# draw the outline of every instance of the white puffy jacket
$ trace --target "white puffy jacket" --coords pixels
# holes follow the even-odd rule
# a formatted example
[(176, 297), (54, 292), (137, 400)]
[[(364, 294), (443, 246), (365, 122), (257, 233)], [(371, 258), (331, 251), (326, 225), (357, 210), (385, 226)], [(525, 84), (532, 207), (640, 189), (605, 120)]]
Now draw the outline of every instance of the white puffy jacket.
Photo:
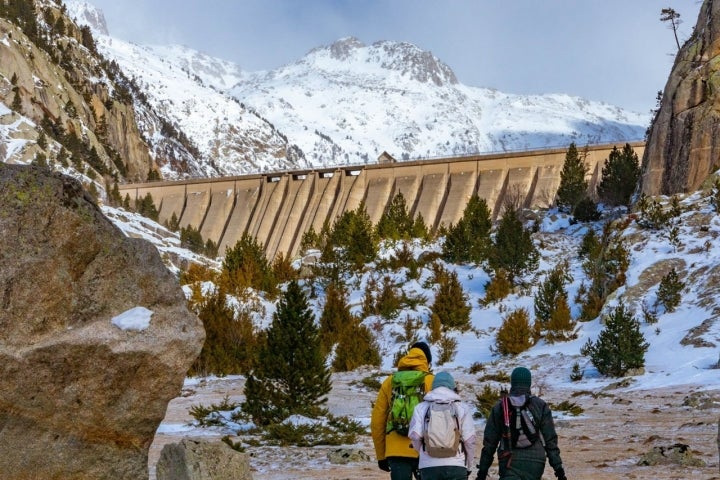
[[(472, 413), (468, 405), (462, 402), (458, 394), (445, 387), (438, 387), (426, 394), (423, 401), (415, 409), (410, 423), (408, 435), (415, 450), (419, 451), (419, 468), (442, 466), (464, 466), (469, 470), (473, 467), (476, 436)], [(442, 403), (451, 402), (457, 402), (456, 405), (462, 441), (461, 447), (455, 457), (442, 458), (432, 457), (427, 454), (423, 447), (423, 441), (424, 419), (431, 402), (437, 401)]]

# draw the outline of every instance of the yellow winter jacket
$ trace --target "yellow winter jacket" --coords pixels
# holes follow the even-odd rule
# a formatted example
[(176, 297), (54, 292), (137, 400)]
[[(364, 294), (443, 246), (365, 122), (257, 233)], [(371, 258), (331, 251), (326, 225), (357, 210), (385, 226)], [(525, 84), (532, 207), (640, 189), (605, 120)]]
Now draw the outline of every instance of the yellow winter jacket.
[[(391, 406), (392, 382), (392, 376), (388, 376), (383, 382), (372, 410), (371, 421), (371, 433), (378, 462), (388, 457), (418, 457), (418, 452), (414, 450), (408, 437), (400, 435), (395, 431), (386, 434), (386, 425)], [(408, 353), (398, 361), (398, 370), (417, 370), (429, 372), (429, 365), (422, 350), (418, 348), (411, 348)], [(433, 374), (428, 374), (425, 378), (425, 392), (429, 392), (432, 388)]]

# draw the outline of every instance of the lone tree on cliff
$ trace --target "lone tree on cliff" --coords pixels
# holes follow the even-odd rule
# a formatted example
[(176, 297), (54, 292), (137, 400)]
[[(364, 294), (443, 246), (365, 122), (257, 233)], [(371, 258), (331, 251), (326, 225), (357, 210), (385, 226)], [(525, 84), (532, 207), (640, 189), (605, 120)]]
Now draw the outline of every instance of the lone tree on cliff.
[(673, 31), (676, 43), (678, 50), (680, 50), (680, 46), (678, 37), (677, 32), (679, 26), (682, 22), (680, 19), (680, 14), (676, 12), (673, 8), (668, 7), (661, 10), (661, 15), (660, 20), (663, 22), (670, 22), (670, 27)]

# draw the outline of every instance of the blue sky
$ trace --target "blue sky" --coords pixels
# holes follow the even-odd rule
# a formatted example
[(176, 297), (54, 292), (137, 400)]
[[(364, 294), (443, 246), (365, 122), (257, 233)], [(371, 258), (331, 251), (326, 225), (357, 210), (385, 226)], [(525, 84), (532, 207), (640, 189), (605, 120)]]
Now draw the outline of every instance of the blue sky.
[(506, 93), (565, 93), (608, 103), (644, 113), (654, 107), (656, 93), (664, 87), (677, 51), (672, 31), (659, 20), (661, 9), (670, 6), (681, 14), (680, 41), (690, 37), (702, 2), (698, 0), (675, 1), (676, 5), (654, 0), (330, 0), (122, 0), (90, 0), (104, 12), (112, 36), (142, 44), (178, 43), (233, 62), (250, 71), (272, 69), (300, 58), (311, 49), (353, 35), (368, 44), (381, 40), (407, 41), (431, 52), (452, 68), (461, 82), (471, 86), (495, 88)]

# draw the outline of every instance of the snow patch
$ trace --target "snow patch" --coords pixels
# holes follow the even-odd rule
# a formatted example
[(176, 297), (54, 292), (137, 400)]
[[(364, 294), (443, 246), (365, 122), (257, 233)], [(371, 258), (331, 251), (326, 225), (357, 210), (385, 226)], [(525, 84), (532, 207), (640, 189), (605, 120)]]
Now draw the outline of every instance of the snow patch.
[(112, 318), (111, 323), (122, 330), (136, 330), (141, 331), (146, 329), (149, 327), (151, 318), (153, 314), (152, 311), (144, 307), (135, 307), (129, 310), (128, 310), (117, 316)]

